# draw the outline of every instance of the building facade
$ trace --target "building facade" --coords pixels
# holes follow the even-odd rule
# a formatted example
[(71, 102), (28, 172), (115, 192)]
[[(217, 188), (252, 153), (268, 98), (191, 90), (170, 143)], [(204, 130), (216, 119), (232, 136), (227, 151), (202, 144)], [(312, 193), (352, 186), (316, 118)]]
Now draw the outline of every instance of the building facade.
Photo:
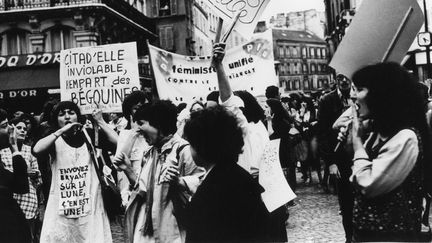
[(273, 38), (274, 55), (277, 67), (279, 78), (279, 87), (286, 93), (294, 91), (303, 91), (307, 93), (314, 91), (328, 88), (330, 84), (330, 75), (328, 71), (329, 53), (326, 42), (310, 32), (302, 31), (293, 31), (285, 29), (272, 28)]
[(193, 16), (194, 0), (146, 0), (147, 15), (154, 20), (156, 27), (156, 32), (160, 38), (152, 43), (168, 51), (184, 55), (194, 55), (195, 53), (194, 40), (193, 42), (194, 33)]
[(59, 97), (59, 52), (64, 49), (89, 46), (136, 41), (138, 54), (141, 65), (139, 65), (140, 75), (143, 87), (149, 85), (149, 68), (143, 59), (147, 53), (146, 46), (146, 40), (154, 41), (157, 37), (153, 21), (144, 14), (145, 4), (143, 0), (130, 1), (89, 0), (0, 0), (0, 98), (6, 107), (27, 112), (40, 112), (45, 101), (53, 97)]
[(193, 35), (193, 39), (194, 55), (201, 56), (207, 56), (211, 55), (212, 46), (212, 42), (209, 37), (210, 33), (210, 21), (208, 12), (204, 8), (205, 4), (201, 0), (201, 4), (195, 0), (193, 6), (193, 24), (194, 28)]
[(320, 38), (324, 38), (325, 21), (326, 21), (324, 12), (319, 12), (314, 9), (309, 9), (311, 10), (299, 11), (298, 12), (280, 13), (271, 17), (269, 21), (269, 26), (279, 28), (286, 28), (289, 30), (305, 31), (309, 31), (313, 33)]
[(332, 56), (336, 50), (352, 20), (355, 14), (356, 8), (357, 10), (363, 0), (324, 0), (326, 13), (326, 18), (325, 39), (329, 45), (330, 51), (330, 56)]

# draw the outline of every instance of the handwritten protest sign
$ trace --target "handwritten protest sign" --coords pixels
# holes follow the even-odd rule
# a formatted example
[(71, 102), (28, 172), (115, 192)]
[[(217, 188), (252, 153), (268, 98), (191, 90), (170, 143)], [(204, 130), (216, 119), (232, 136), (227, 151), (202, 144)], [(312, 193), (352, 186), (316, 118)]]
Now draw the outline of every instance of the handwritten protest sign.
[(252, 35), (257, 23), (265, 8), (270, 1), (271, 0), (232, 0), (228, 1), (224, 0), (208, 0), (210, 7), (214, 10), (216, 14), (224, 20), (224, 27), (225, 31), (227, 30), (229, 25), (233, 22), (237, 14), (240, 14), (239, 19), (235, 24), (234, 29), (238, 32), (245, 38), (249, 39)]
[(279, 151), (280, 139), (275, 140), (271, 140), (265, 150), (264, 155), (265, 157), (261, 161), (259, 168), (259, 182), (265, 190), (261, 195), (262, 198), (269, 212), (271, 212), (290, 201), (297, 197), (288, 184), (284, 176), (279, 160)]
[(340, 44), (329, 65), (337, 71), (351, 78), (353, 73), (362, 67), (374, 63), (390, 61), (400, 63), (414, 40), (423, 23), (423, 14), (416, 0), (364, 0), (360, 6), (351, 24), (349, 29)]
[(90, 114), (98, 103), (103, 112), (121, 112), (121, 105), (125, 97), (133, 91), (140, 89), (140, 85), (138, 71), (138, 63), (136, 43), (132, 43), (126, 43), (89, 47), (69, 49), (61, 51), (60, 56), (60, 78), (61, 100), (70, 100), (76, 103), (80, 107), (82, 114)]
[(83, 166), (78, 166), (59, 169), (59, 188), (60, 192), (59, 205), (60, 214), (68, 218), (76, 218), (88, 215), (91, 209), (90, 194), (90, 172), (89, 165), (81, 165)]
[[(156, 83), (158, 94), (161, 99), (169, 99), (177, 104), (183, 102), (189, 103), (195, 100), (205, 100), (206, 96), (211, 92), (218, 89), (216, 70), (211, 65), (211, 57), (189, 57), (171, 53), (153, 46), (149, 45), (151, 61)], [(246, 90), (255, 96), (264, 95), (266, 87), (277, 84), (277, 78), (274, 69), (274, 62), (271, 31), (268, 31), (259, 35), (250, 42), (227, 51), (223, 63), (226, 74), (233, 90)]]

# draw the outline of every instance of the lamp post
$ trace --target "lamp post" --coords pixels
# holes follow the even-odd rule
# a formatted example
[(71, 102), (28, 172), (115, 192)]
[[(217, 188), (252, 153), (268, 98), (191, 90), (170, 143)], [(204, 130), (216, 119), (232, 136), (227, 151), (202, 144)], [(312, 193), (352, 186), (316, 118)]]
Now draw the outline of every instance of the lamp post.
[[(426, 71), (427, 73), (426, 78), (432, 78), (430, 63), (430, 45), (427, 45), (426, 48)], [(428, 27), (428, 20), (427, 13), (426, 0), (423, 0), (424, 13), (425, 23), (425, 32), (429, 32)]]

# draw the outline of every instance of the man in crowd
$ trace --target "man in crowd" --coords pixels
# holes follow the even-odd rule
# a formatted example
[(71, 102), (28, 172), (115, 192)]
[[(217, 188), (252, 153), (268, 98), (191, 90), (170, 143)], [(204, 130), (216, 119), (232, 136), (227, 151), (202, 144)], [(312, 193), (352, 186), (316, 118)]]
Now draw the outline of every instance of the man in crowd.
[[(351, 82), (348, 78), (341, 74), (336, 75), (336, 89), (322, 97), (319, 105), (318, 116), (318, 138), (321, 155), (329, 172), (336, 180), (337, 189), (341, 213), (347, 242), (350, 242), (352, 235), (352, 221), (353, 199), (353, 190), (349, 181), (349, 177), (352, 173), (351, 168), (352, 163), (351, 160), (352, 155), (344, 150), (343, 146), (338, 146), (337, 135), (339, 130), (332, 128), (334, 123), (345, 110), (349, 108), (352, 102), (350, 98)], [(328, 177), (325, 173), (324, 178), (324, 183), (327, 183)], [(339, 149), (335, 150), (336, 146)], [(326, 185), (324, 185), (326, 190)]]

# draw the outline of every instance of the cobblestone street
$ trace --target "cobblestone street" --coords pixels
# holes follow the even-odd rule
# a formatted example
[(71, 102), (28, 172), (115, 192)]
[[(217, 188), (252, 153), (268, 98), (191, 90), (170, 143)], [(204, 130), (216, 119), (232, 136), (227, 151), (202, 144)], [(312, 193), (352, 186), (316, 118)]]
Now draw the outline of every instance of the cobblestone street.
[(330, 194), (324, 194), (322, 190), (317, 186), (316, 179), (313, 185), (306, 185), (302, 183), (299, 183), (296, 193), (298, 197), (295, 200), (296, 205), (289, 208), (290, 215), (287, 226), (288, 238), (289, 242), (301, 243), (330, 242), (345, 242), (344, 232), (339, 213), (339, 207), (336, 195)]
[[(317, 178), (315, 176), (312, 185), (304, 184), (301, 179), (301, 174), (297, 172), (298, 187), (296, 193), (298, 197), (295, 200), (295, 206), (289, 208), (290, 216), (287, 223), (287, 230), (289, 243), (341, 243), (345, 242), (344, 232), (339, 213), (339, 208), (337, 196), (333, 194), (325, 194), (322, 189), (318, 186)], [(124, 243), (124, 238), (122, 228), (117, 222), (112, 225), (113, 243)]]
[[(344, 233), (339, 212), (339, 208), (336, 195), (328, 194), (324, 194), (321, 189), (317, 186), (317, 180), (315, 177), (313, 185), (306, 185), (302, 183), (300, 178), (301, 174), (297, 174), (299, 185), (296, 193), (298, 197), (295, 200), (296, 206), (289, 208), (290, 217), (287, 224), (288, 238), (290, 242), (300, 243), (331, 242), (344, 242)], [(124, 238), (121, 226), (117, 223), (112, 224), (112, 231), (114, 243), (124, 243)]]

